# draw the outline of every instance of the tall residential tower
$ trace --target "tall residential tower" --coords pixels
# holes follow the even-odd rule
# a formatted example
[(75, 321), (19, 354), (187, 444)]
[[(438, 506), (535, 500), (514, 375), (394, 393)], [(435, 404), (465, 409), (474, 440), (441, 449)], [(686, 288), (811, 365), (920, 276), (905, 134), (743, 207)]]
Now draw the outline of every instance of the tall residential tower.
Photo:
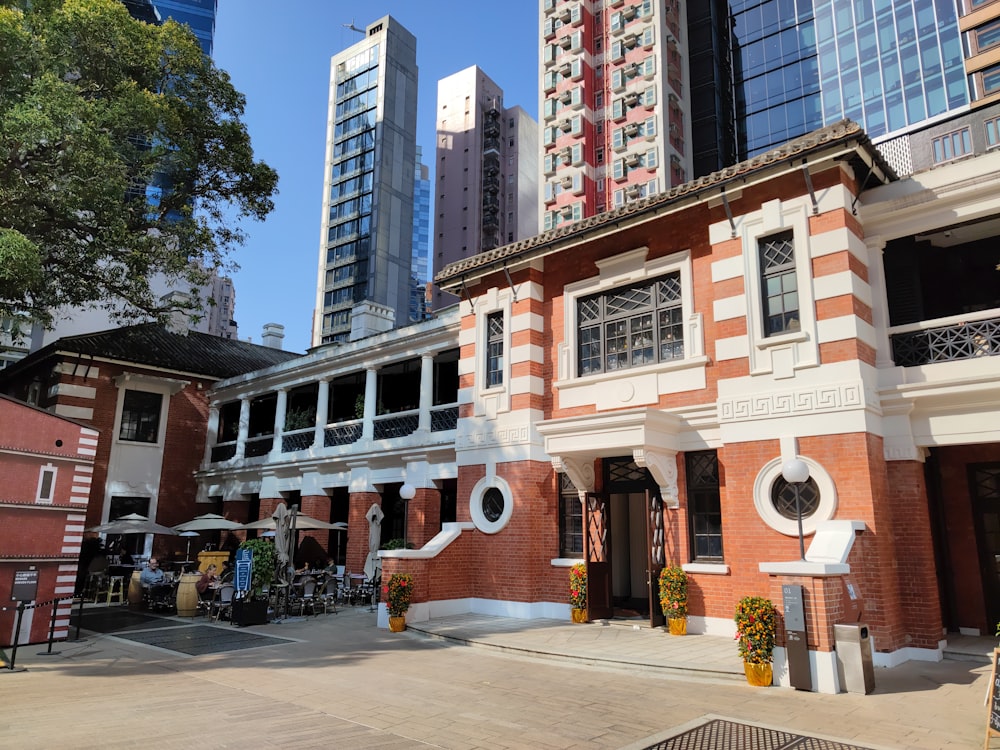
[(388, 15), (367, 26), (363, 40), (331, 58), (331, 67), (321, 233), (313, 345), (348, 340), (352, 334), (352, 308), (362, 301), (401, 324), (408, 318), (413, 230), (414, 170), (416, 159), (417, 67), (415, 37)]
[[(439, 80), (437, 100), (437, 133), (433, 270), (435, 274), (450, 263), (520, 239), (536, 235), (538, 231), (537, 211), (538, 199), (537, 165), (538, 159), (537, 122), (520, 106), (504, 107), (502, 89), (476, 65)], [(434, 290), (433, 307), (437, 308), (455, 301), (455, 296)]]

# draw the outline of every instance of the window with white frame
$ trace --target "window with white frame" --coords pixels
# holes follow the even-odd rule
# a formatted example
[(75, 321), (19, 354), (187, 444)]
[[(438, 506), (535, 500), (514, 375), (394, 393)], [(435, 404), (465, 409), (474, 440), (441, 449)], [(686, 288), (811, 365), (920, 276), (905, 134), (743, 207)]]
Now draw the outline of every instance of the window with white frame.
[(486, 315), (486, 353), (485, 384), (487, 388), (503, 385), (504, 347), (504, 311), (497, 311)]
[(684, 358), (684, 341), (681, 280), (679, 270), (657, 278), (583, 297), (577, 301), (578, 353), (578, 375), (585, 375), (615, 371)]
[(149, 443), (157, 443), (158, 435), (163, 394), (132, 390), (125, 390), (119, 436), (119, 440)]
[(758, 239), (759, 264), (761, 279), (762, 302), (764, 322), (764, 336), (767, 337), (800, 330), (799, 296), (797, 283), (793, 231), (787, 231)]
[(48, 464), (40, 468), (38, 485), (36, 495), (36, 503), (41, 504), (52, 504), (54, 497), (57, 473), (57, 469), (53, 464)]

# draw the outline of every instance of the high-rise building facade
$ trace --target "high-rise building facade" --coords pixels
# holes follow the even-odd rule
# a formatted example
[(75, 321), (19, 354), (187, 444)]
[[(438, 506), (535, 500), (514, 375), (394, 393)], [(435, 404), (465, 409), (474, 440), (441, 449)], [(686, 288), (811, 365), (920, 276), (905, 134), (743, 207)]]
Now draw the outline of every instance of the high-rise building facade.
[(540, 0), (541, 126), (541, 228), (547, 230), (591, 216), (686, 181), (691, 174), (690, 121), (687, 111), (683, 4), (678, 0)]
[[(552, 229), (728, 166), (844, 118), (859, 122), (898, 172), (905, 174), (939, 157), (909, 154), (909, 134), (1000, 101), (1000, 3), (988, 0), (705, 0), (540, 0), (541, 111), (543, 204), (542, 229)], [(937, 144), (943, 159), (973, 152), (972, 140), (959, 133), (957, 142)], [(983, 130), (984, 116), (970, 125), (973, 131)]]
[[(502, 89), (476, 65), (439, 80), (437, 97), (437, 132), (433, 266), (435, 274), (448, 264), (507, 243), (535, 235), (538, 231), (537, 122), (520, 106), (504, 107)], [(455, 302), (456, 297), (434, 290), (434, 304), (436, 308)]]
[(388, 15), (366, 27), (363, 40), (333, 56), (331, 63), (324, 184), (313, 345), (348, 340), (351, 334), (351, 308), (361, 302), (370, 302), (394, 311), (397, 324), (408, 318), (413, 230), (414, 172), (416, 158), (417, 65), (415, 37)]
[(206, 55), (212, 56), (214, 40), (215, 20), (217, 9), (217, 0), (153, 0), (153, 4), (159, 13), (160, 17), (165, 20), (169, 18), (179, 23), (188, 25), (198, 39)]
[(414, 322), (426, 319), (429, 308), (427, 291), (428, 281), (428, 267), (431, 203), (429, 168), (423, 163), (421, 146), (417, 146), (414, 180), (414, 210), (409, 321)]

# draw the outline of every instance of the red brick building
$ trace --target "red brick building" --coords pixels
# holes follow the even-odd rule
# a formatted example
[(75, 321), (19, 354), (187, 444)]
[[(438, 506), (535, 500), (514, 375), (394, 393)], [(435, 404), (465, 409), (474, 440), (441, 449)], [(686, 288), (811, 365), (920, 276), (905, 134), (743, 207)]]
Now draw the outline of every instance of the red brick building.
[(0, 605), (7, 609), (0, 613), (0, 647), (13, 643), (16, 624), (15, 602), (10, 598), (15, 571), (34, 571), (37, 575), (37, 595), (25, 604), (39, 604), (37, 608), (25, 609), (18, 643), (39, 642), (47, 639), (54, 607), (56, 616), (54, 637), (67, 637), (71, 602), (54, 600), (73, 595), (78, 562), (94, 469), (94, 457), (99, 440), (99, 432), (76, 421), (54, 415), (0, 395), (0, 503)]
[[(0, 372), (0, 391), (51, 412), (92, 426), (101, 436), (94, 448), (94, 469), (84, 526), (91, 527), (133, 512), (150, 517), (162, 525), (172, 526), (214, 509), (196, 505), (197, 490), (193, 475), (204, 458), (208, 413), (207, 391), (215, 381), (296, 357), (294, 353), (195, 332), (175, 333), (158, 324), (145, 324), (61, 339)], [(145, 535), (129, 539), (137, 556), (183, 557), (187, 541), (176, 537)]]

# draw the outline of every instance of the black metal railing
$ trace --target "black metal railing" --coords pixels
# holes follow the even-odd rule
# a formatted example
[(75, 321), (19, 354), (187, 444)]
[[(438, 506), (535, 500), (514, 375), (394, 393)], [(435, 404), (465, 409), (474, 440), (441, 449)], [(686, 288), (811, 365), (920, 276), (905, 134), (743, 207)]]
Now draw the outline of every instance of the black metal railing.
[(402, 437), (409, 435), (416, 431), (419, 425), (419, 416), (417, 412), (408, 412), (403, 414), (395, 414), (377, 418), (374, 422), (374, 432), (373, 437), (377, 440)]
[(282, 453), (294, 452), (308, 449), (312, 446), (315, 436), (315, 430), (311, 428), (298, 431), (282, 435)]
[(894, 361), (897, 366), (918, 366), (931, 363), (962, 360), (1000, 354), (1000, 318), (993, 318), (978, 321), (966, 322), (915, 331), (892, 334), (890, 338)]
[(258, 437), (246, 441), (244, 452), (244, 457), (248, 458), (264, 456), (270, 452), (274, 443), (274, 435), (266, 435), (268, 436)]
[(324, 447), (328, 447), (352, 444), (360, 439), (362, 434), (362, 423), (359, 421), (348, 424), (342, 424), (324, 428)]
[(225, 461), (231, 459), (235, 456), (237, 445), (235, 441), (230, 443), (219, 444), (213, 447), (211, 453), (211, 461), (216, 462)]
[(452, 430), (456, 429), (459, 409), (457, 405), (453, 406), (441, 407), (431, 410), (431, 432)]

